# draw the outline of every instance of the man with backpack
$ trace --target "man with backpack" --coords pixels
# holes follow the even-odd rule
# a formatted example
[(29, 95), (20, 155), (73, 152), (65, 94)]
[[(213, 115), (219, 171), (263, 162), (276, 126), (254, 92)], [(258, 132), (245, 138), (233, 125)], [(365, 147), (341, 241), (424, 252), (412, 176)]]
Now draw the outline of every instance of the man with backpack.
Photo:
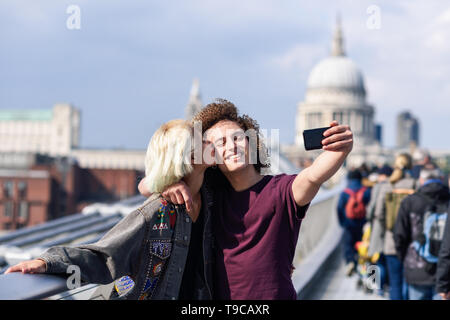
[(440, 298), (435, 289), (436, 277), (436, 269), (440, 247), (443, 239), (445, 223), (448, 215), (450, 198), (449, 189), (442, 181), (443, 175), (439, 169), (422, 169), (420, 173), (420, 187), (418, 191), (406, 197), (401, 203), (394, 229), (394, 236), (395, 246), (398, 258), (403, 262), (405, 279), (408, 284), (408, 294), (410, 300), (428, 300)]
[(366, 221), (366, 207), (370, 200), (370, 189), (361, 185), (362, 175), (358, 170), (352, 170), (347, 174), (348, 184), (346, 189), (341, 193), (337, 207), (339, 223), (344, 230), (344, 257), (346, 264), (346, 272), (347, 276), (351, 276), (356, 269), (357, 255), (355, 247), (356, 242), (361, 240), (363, 227)]

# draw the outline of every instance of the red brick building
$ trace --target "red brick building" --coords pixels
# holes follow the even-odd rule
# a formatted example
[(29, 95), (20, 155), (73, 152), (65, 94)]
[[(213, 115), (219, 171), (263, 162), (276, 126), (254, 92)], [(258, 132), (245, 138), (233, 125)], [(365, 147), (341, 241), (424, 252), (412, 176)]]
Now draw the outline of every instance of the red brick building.
[(48, 220), (48, 213), (52, 211), (52, 181), (49, 172), (41, 170), (12, 170), (0, 169), (0, 190), (1, 194), (0, 201), (0, 229), (16, 229), (28, 225), (38, 224)]
[(0, 229), (16, 229), (41, 223), (52, 219), (81, 211), (83, 207), (94, 202), (101, 202), (116, 201), (137, 194), (137, 186), (140, 179), (143, 175), (141, 171), (129, 169), (87, 169), (81, 168), (69, 158), (53, 158), (45, 156), (28, 154), (18, 157), (19, 161), (2, 164), (0, 171)]
[(78, 212), (82, 210), (83, 207), (94, 202), (112, 202), (130, 197), (139, 193), (137, 187), (140, 180), (143, 176), (143, 172), (131, 169), (84, 169), (79, 168), (79, 172), (76, 176), (78, 184), (76, 189), (77, 197), (77, 208)]

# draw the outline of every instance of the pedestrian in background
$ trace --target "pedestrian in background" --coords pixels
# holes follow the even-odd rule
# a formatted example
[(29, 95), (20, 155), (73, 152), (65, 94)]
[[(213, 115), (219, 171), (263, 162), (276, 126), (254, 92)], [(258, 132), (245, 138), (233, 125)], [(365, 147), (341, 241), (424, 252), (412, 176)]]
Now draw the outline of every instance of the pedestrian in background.
[(383, 288), (386, 283), (386, 263), (383, 249), (384, 245), (384, 233), (385, 231), (383, 215), (384, 203), (384, 195), (383, 191), (390, 187), (389, 182), (389, 178), (394, 170), (388, 165), (386, 164), (377, 170), (377, 182), (372, 189), (371, 196), (367, 211), (367, 220), (371, 228), (371, 233), (368, 251), (368, 256), (371, 257), (379, 253), (379, 257), (377, 261), (377, 265), (380, 269), (380, 287), (377, 294), (384, 296), (384, 292)]
[(438, 256), (444, 232), (444, 228), (448, 210), (450, 196), (448, 187), (442, 183), (443, 175), (439, 169), (430, 169), (422, 168), (420, 175), (420, 187), (417, 192), (407, 197), (402, 201), (395, 226), (394, 235), (396, 250), (399, 259), (403, 262), (404, 268), (405, 279), (408, 284), (408, 292), (410, 300), (423, 300), (440, 299), (435, 289), (435, 279)]
[(384, 185), (381, 189), (380, 193), (382, 208), (380, 218), (382, 222), (383, 246), (383, 251), (386, 263), (387, 273), (389, 281), (389, 296), (391, 300), (403, 300), (407, 299), (407, 287), (404, 279), (402, 262), (398, 258), (396, 252), (393, 231), (401, 201), (407, 196), (415, 192), (416, 184), (416, 180), (411, 176), (412, 160), (410, 155), (406, 153), (402, 153), (397, 156), (394, 163), (394, 169), (389, 179), (389, 183)]
[(431, 156), (427, 151), (421, 150), (416, 150), (413, 154), (413, 166), (411, 170), (411, 173), (414, 179), (419, 179), (422, 168), (431, 169), (435, 169), (439, 167), (436, 164), (433, 160)]
[(355, 246), (356, 242), (361, 240), (363, 227), (366, 221), (366, 207), (370, 200), (370, 188), (364, 187), (361, 182), (362, 178), (362, 173), (358, 170), (352, 170), (347, 174), (348, 183), (347, 187), (341, 194), (338, 203), (337, 211), (339, 223), (344, 230), (344, 257), (346, 264), (346, 272), (347, 276), (351, 276), (356, 269), (357, 253)]

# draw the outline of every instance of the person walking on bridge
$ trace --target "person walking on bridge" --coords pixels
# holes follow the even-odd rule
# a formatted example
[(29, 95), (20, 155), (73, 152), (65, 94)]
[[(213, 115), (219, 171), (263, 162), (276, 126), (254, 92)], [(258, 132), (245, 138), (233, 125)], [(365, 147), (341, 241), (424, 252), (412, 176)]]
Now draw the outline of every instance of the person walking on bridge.
[(360, 171), (355, 169), (350, 171), (347, 176), (348, 182), (347, 188), (340, 194), (337, 210), (339, 223), (344, 230), (343, 240), (344, 250), (344, 257), (346, 264), (346, 272), (347, 276), (351, 276), (356, 269), (357, 257), (357, 252), (355, 248), (356, 242), (361, 240), (362, 236), (363, 227), (366, 221), (366, 207), (370, 200), (371, 189), (362, 185), (362, 175)]
[(435, 289), (436, 279), (436, 270), (438, 259), (439, 249), (443, 240), (445, 223), (449, 210), (449, 205), (450, 197), (449, 188), (442, 181), (443, 175), (439, 169), (422, 169), (420, 173), (420, 182), (421, 186), (417, 192), (405, 198), (401, 203), (394, 231), (395, 246), (399, 260), (403, 262), (405, 279), (408, 284), (408, 294), (410, 300), (441, 300)]

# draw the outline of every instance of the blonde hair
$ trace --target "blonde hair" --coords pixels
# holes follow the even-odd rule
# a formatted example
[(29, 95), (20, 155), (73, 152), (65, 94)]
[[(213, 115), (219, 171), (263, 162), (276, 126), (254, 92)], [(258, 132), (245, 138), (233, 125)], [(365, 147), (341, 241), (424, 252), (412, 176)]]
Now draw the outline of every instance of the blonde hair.
[(145, 161), (145, 181), (147, 188), (151, 192), (162, 192), (165, 188), (178, 181), (186, 175), (192, 172), (193, 168), (191, 162), (191, 150), (193, 134), (192, 125), (187, 121), (178, 119), (169, 121), (156, 130), (151, 139), (148, 146)]
[(402, 153), (396, 157), (394, 165), (394, 169), (389, 179), (391, 183), (395, 183), (404, 177), (404, 170), (411, 169), (412, 167), (412, 159), (410, 155), (406, 153)]

